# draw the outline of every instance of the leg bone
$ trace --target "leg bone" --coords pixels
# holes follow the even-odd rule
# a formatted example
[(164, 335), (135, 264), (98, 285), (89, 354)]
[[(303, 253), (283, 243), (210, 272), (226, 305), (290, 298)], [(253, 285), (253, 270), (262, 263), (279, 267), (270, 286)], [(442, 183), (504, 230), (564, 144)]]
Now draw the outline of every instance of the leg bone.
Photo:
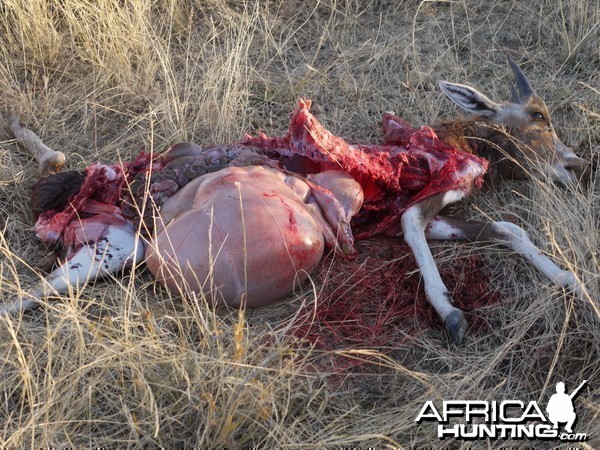
[(60, 172), (65, 162), (65, 156), (62, 152), (54, 151), (45, 145), (37, 135), (32, 131), (22, 126), (18, 117), (11, 117), (9, 121), (9, 127), (14, 137), (18, 142), (22, 146), (35, 158), (39, 165), (39, 172), (42, 177), (52, 174)]

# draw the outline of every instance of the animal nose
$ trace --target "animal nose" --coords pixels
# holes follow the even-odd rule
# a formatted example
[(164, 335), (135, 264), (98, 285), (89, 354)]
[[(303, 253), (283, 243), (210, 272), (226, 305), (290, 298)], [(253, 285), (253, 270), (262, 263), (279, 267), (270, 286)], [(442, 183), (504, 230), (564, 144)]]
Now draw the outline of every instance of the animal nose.
[(584, 187), (587, 187), (590, 181), (591, 173), (591, 165), (589, 161), (585, 159), (577, 157), (570, 157), (563, 159), (562, 164), (565, 169), (574, 175), (578, 183)]

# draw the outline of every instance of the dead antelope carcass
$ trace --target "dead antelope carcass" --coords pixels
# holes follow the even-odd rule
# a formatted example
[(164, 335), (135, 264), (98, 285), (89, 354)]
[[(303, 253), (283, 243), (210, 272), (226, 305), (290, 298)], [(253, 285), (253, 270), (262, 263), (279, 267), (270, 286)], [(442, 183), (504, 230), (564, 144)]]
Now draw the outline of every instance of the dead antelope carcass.
[[(536, 95), (519, 66), (510, 61), (516, 80), (515, 103), (497, 104), (471, 87), (441, 81), (441, 89), (461, 107), (476, 116), (416, 129), (389, 112), (383, 116), (386, 145), (352, 145), (326, 130), (310, 112), (310, 101), (300, 100), (293, 114), (288, 133), (281, 138), (248, 137), (238, 144), (202, 148), (194, 144), (178, 144), (156, 159), (144, 154), (126, 165), (91, 165), (84, 174), (58, 175), (41, 180), (33, 192), (34, 209), (41, 212), (36, 225), (37, 235), (45, 241), (58, 242), (67, 250), (67, 260), (25, 298), (3, 308), (8, 311), (30, 306), (48, 292), (61, 290), (144, 259), (154, 276), (172, 291), (202, 293), (210, 302), (237, 305), (244, 300), (249, 307), (267, 304), (286, 296), (320, 261), (325, 245), (338, 250), (338, 254), (353, 255), (353, 236), (362, 239), (377, 235), (403, 237), (413, 251), (421, 271), (427, 297), (453, 339), (460, 343), (468, 327), (462, 313), (452, 303), (427, 244), (427, 239), (489, 240), (508, 247), (523, 256), (554, 283), (583, 295), (584, 289), (573, 273), (562, 270), (536, 248), (522, 229), (508, 222), (467, 222), (437, 215), (445, 206), (463, 199), (481, 186), (488, 167), (493, 178), (520, 177), (537, 167), (563, 185), (571, 185), (585, 178), (587, 161), (579, 158), (559, 140), (553, 128), (544, 102)], [(63, 189), (57, 194), (58, 176), (83, 179), (76, 193)]]

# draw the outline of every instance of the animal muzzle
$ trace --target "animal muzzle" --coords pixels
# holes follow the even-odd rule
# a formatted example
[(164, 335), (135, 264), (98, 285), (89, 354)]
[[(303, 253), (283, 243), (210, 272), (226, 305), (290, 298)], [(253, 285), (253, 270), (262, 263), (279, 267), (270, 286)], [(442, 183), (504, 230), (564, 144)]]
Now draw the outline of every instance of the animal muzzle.
[(573, 187), (579, 185), (583, 186), (584, 188), (589, 184), (591, 168), (588, 160), (575, 156), (572, 156), (562, 159), (552, 166), (547, 166), (546, 172), (553, 180), (566, 187)]
[(589, 161), (579, 157), (557, 137), (555, 133), (554, 138), (555, 150), (559, 160), (553, 165), (547, 167), (547, 172), (553, 179), (553, 180), (566, 187), (573, 187), (579, 184), (585, 188), (589, 183), (591, 173), (591, 165)]
[(590, 161), (582, 158), (576, 157), (572, 157), (563, 161), (564, 166), (567, 171), (571, 176), (575, 178), (576, 182), (580, 184), (585, 188), (589, 184), (591, 175), (591, 166)]

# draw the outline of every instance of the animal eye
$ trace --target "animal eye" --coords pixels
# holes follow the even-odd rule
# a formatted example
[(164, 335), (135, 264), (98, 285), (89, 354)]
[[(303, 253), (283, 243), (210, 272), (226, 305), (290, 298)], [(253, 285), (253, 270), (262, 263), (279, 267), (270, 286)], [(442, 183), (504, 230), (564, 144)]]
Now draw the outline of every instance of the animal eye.
[(544, 115), (540, 112), (536, 112), (538, 111), (531, 113), (532, 118), (536, 120), (545, 120)]

